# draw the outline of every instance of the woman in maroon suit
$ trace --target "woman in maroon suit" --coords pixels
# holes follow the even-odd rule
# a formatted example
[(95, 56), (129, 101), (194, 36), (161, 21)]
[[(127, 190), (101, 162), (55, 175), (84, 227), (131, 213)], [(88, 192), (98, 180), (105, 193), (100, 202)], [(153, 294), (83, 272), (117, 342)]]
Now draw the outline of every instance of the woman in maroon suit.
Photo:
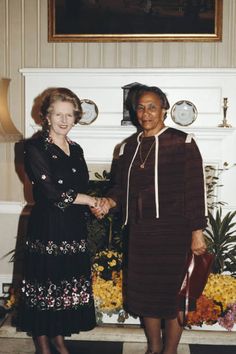
[[(197, 255), (205, 252), (206, 248), (202, 230), (206, 225), (206, 206), (202, 158), (194, 139), (182, 131), (165, 126), (166, 112), (169, 108), (169, 103), (165, 95), (159, 88), (142, 85), (137, 85), (130, 90), (127, 100), (127, 106), (131, 114), (134, 114), (139, 126), (138, 132), (127, 139), (121, 147), (117, 165), (116, 182), (106, 198), (101, 199), (100, 208), (93, 212), (100, 218), (112, 208), (122, 208), (124, 223), (128, 228), (128, 247), (127, 286), (125, 300), (128, 311), (141, 317), (143, 321), (148, 342), (147, 354), (161, 353), (168, 354), (176, 354), (182, 331), (177, 319), (178, 314), (181, 310), (178, 297), (186, 256), (190, 248)], [(164, 348), (161, 336), (161, 319), (165, 319), (165, 335)]]

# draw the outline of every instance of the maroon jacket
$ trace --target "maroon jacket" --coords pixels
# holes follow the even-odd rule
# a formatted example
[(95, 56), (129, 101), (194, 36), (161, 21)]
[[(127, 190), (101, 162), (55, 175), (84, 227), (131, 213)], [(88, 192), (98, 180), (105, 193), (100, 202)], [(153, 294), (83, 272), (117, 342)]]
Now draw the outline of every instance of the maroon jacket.
[[(154, 175), (154, 191), (153, 195), (155, 208), (153, 215), (154, 218), (169, 218), (181, 216), (185, 218), (191, 230), (202, 229), (206, 227), (207, 206), (205, 188), (204, 171), (202, 158), (198, 148), (194, 140), (191, 135), (176, 129), (165, 127), (155, 137), (155, 161), (153, 161)], [(130, 177), (133, 162), (138, 153), (141, 133), (136, 133), (127, 139), (121, 146), (116, 170), (114, 187), (109, 191), (108, 196), (115, 200), (117, 204), (122, 210), (124, 224), (127, 224), (129, 220), (129, 213), (130, 185), (133, 181)], [(150, 198), (145, 198), (145, 195), (139, 194), (142, 200), (141, 204), (143, 208), (150, 209)]]

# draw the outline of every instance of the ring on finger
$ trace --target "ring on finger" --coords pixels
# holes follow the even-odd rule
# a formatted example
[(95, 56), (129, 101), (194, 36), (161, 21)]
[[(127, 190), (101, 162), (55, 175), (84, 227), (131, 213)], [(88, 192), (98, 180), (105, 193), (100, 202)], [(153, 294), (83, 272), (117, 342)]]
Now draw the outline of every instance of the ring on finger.
[(94, 207), (96, 208), (98, 205), (98, 198), (97, 197), (93, 198), (95, 199)]

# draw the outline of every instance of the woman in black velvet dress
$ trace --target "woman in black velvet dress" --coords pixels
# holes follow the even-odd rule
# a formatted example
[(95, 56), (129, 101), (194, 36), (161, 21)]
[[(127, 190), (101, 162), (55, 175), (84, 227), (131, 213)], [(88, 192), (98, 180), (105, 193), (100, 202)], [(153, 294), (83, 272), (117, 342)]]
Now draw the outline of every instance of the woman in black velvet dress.
[(41, 107), (41, 116), (43, 123), (43, 130), (34, 138), (25, 141), (25, 168), (32, 185), (35, 204), (30, 215), (28, 227), (25, 256), (25, 272), (21, 292), (22, 302), (20, 312), (20, 329), (31, 333), (35, 340), (41, 354), (50, 354), (50, 339), (52, 338), (58, 352), (62, 354), (69, 354), (64, 342), (64, 337), (80, 331), (91, 330), (95, 325), (95, 317), (93, 297), (91, 287), (90, 263), (87, 247), (87, 233), (85, 215), (87, 208), (96, 206), (96, 199), (86, 194), (89, 176), (82, 149), (77, 143), (71, 141), (67, 136), (71, 128), (78, 122), (82, 115), (80, 100), (73, 92), (65, 88), (57, 88), (46, 91)]

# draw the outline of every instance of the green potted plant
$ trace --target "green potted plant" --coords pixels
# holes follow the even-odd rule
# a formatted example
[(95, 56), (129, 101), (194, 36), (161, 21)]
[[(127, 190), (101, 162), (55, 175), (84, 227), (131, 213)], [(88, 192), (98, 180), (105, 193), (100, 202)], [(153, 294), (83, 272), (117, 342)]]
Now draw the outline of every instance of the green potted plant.
[(226, 161), (221, 169), (210, 165), (205, 166), (207, 193), (208, 215), (208, 225), (204, 232), (209, 252), (214, 254), (215, 258), (212, 271), (220, 274), (227, 271), (231, 273), (231, 275), (236, 276), (236, 251), (235, 247), (236, 237), (236, 232), (234, 219), (236, 215), (236, 211), (230, 211), (223, 216), (222, 208), (226, 203), (216, 199), (216, 189), (223, 186), (220, 182), (220, 177), (223, 172), (228, 170), (236, 165), (236, 163), (229, 167)]
[[(113, 249), (119, 252), (122, 252), (122, 228), (121, 217), (119, 213), (110, 213), (100, 220), (96, 219), (90, 212), (87, 215), (88, 241), (92, 259), (98, 251), (108, 248), (109, 249)], [(97, 171), (95, 174), (96, 179), (90, 180), (89, 185), (89, 194), (95, 196), (100, 197), (104, 197), (110, 186), (110, 173), (105, 170), (100, 175)]]
[(228, 212), (224, 217), (222, 214), (222, 208), (218, 207), (214, 215), (212, 211), (208, 211), (209, 223), (207, 227), (204, 232), (209, 252), (215, 255), (212, 272), (215, 273), (221, 273), (227, 271), (229, 271), (232, 275), (236, 276), (236, 250), (235, 246), (236, 238), (236, 232), (234, 219), (236, 215), (236, 211)]

